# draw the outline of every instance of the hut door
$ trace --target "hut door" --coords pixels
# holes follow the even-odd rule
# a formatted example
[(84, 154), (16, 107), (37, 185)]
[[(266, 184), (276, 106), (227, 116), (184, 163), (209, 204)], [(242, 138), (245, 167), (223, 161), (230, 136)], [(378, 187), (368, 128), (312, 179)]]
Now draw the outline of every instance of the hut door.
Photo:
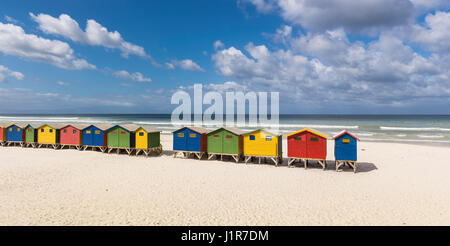
[(201, 151), (201, 135), (195, 132), (191, 131), (187, 131), (184, 133), (188, 135), (186, 135), (187, 143), (187, 150), (190, 151)]
[(308, 156), (309, 158), (320, 159), (324, 158), (323, 155), (323, 140), (318, 136), (314, 134), (309, 133), (307, 134), (308, 148), (307, 146)]
[(223, 132), (221, 131), (217, 131), (217, 132), (211, 135), (210, 136), (208, 140), (208, 152), (215, 153), (223, 153), (223, 150), (222, 145), (223, 147), (223, 141), (222, 136), (223, 138)]
[(119, 147), (119, 139), (120, 129), (118, 128), (116, 128), (112, 130), (108, 133), (108, 146), (111, 147)]
[(223, 143), (222, 147), (223, 149), (223, 153), (232, 154), (237, 154), (237, 143), (238, 139), (236, 135), (229, 133), (231, 132), (223, 132)]
[(181, 130), (177, 132), (175, 132), (173, 136), (174, 140), (173, 148), (174, 150), (187, 151), (186, 142), (186, 134), (188, 134), (189, 133), (185, 130)]
[(104, 141), (103, 137), (103, 133), (100, 129), (94, 128), (93, 129), (92, 127), (91, 132), (88, 136), (89, 136), (91, 141), (94, 146), (102, 146), (104, 145), (103, 141)]
[(29, 143), (35, 142), (34, 141), (34, 129), (33, 129), (30, 127), (29, 127), (25, 129), (25, 137), (26, 137), (25, 141)]

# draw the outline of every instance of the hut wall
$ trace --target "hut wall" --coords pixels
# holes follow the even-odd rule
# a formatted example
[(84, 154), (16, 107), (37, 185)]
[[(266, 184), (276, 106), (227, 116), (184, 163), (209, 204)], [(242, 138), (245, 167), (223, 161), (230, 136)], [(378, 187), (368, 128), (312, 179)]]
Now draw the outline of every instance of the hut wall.
[(82, 139), (83, 145), (88, 146), (106, 146), (107, 138), (107, 137), (103, 130), (100, 129), (94, 126), (90, 126), (90, 127), (84, 129)]
[(66, 126), (60, 130), (60, 136), (61, 134), (60, 140), (61, 144), (80, 145), (82, 144), (82, 136), (81, 131), (72, 126)]
[(43, 126), (38, 129), (38, 142), (44, 144), (54, 144), (59, 143), (59, 134), (58, 130), (53, 128), (49, 126)]
[(107, 131), (107, 140), (108, 138), (107, 145), (108, 147), (123, 148), (128, 148), (132, 147), (130, 143), (131, 139), (130, 132), (126, 130), (119, 126), (117, 126)]
[(288, 157), (307, 158), (308, 158), (307, 149), (307, 142), (308, 132), (304, 131), (305, 132), (301, 132), (294, 135), (288, 136), (287, 142), (288, 144)]
[(235, 154), (242, 154), (242, 136), (237, 135), (225, 129), (219, 129), (207, 135), (207, 151), (210, 153), (214, 153)]
[(135, 137), (135, 144), (136, 148), (141, 149), (145, 149), (149, 148), (148, 145), (149, 147), (148, 143), (150, 139), (149, 134), (142, 128), (137, 131), (136, 130)]
[(148, 133), (148, 138), (149, 136), (148, 142), (148, 146), (149, 148), (158, 147), (160, 146), (160, 132), (150, 132), (152, 133)]
[(244, 155), (263, 156), (279, 156), (279, 147), (278, 143), (279, 137), (267, 133), (260, 130), (244, 136)]
[(7, 140), (7, 141), (14, 142), (20, 142), (24, 141), (24, 137), (23, 130), (22, 128), (16, 125), (12, 125), (6, 128)]
[(33, 143), (37, 142), (37, 130), (30, 126), (29, 126), (24, 129), (25, 133), (25, 142), (28, 143)]
[(183, 128), (176, 131), (173, 134), (173, 149), (175, 150), (182, 151), (205, 152), (207, 147), (206, 142), (207, 144), (207, 138), (206, 134), (201, 134), (192, 130), (188, 128)]
[(6, 141), (6, 128), (2, 127), (0, 127), (0, 141)]
[(313, 133), (307, 131), (303, 131), (288, 137), (288, 157), (304, 158), (319, 159), (326, 159), (326, 148), (327, 140), (324, 138)]
[(335, 139), (335, 158), (336, 160), (340, 160), (357, 161), (357, 140), (351, 136), (347, 134), (344, 134)]

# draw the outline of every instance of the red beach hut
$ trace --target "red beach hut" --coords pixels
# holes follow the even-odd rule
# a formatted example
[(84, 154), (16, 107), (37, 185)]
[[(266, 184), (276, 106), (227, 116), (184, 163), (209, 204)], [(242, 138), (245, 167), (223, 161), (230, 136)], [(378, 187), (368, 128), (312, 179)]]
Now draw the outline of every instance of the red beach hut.
[(82, 144), (82, 129), (83, 129), (88, 125), (67, 125), (60, 129), (60, 139), (61, 149), (62, 149), (66, 146), (71, 147), (69, 146), (74, 146), (78, 149), (80, 149)]
[(6, 124), (0, 124), (0, 143), (3, 145), (6, 140), (6, 128), (9, 126)]
[(326, 162), (327, 146), (327, 141), (328, 137), (315, 131), (308, 129), (303, 129), (301, 130), (287, 135), (289, 165), (296, 160), (300, 159), (304, 160), (306, 169), (307, 160), (318, 160), (319, 164), (325, 169)]

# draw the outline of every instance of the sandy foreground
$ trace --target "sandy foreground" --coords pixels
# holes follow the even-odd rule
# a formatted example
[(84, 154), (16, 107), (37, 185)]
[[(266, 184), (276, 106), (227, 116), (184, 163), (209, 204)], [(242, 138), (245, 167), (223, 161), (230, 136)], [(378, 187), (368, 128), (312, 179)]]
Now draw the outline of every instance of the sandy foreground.
[[(163, 156), (149, 158), (87, 151), (39, 149), (25, 149), (18, 147), (0, 147), (0, 225), (450, 225), (450, 148), (390, 143), (361, 142), (359, 146), (359, 159), (362, 164), (357, 175), (347, 168), (342, 172), (334, 172), (334, 162), (330, 161), (328, 170), (323, 171), (315, 165), (307, 170), (300, 168), (275, 167), (271, 165), (245, 164), (241, 163), (173, 158), (170, 151), (164, 151)], [(171, 150), (171, 136), (162, 136), (162, 143), (165, 150)], [(333, 144), (329, 144), (328, 159), (333, 160)]]

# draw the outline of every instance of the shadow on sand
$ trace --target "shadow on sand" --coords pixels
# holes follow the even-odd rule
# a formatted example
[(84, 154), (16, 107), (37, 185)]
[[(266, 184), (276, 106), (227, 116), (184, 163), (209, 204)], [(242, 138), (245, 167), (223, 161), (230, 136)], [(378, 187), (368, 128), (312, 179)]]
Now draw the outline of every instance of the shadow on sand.
[[(373, 171), (378, 169), (375, 164), (366, 162), (358, 162), (357, 173), (361, 173)], [(274, 165), (273, 161), (267, 158), (262, 158), (261, 164), (258, 164), (257, 160), (250, 161), (248, 164), (250, 165)], [(313, 160), (308, 160), (308, 169), (322, 169), (322, 166)], [(335, 161), (329, 160), (327, 162), (327, 167), (324, 171), (335, 171), (336, 167)], [(162, 156), (166, 156), (173, 157), (173, 150), (163, 150)], [(339, 172), (353, 172), (353, 169), (347, 166), (345, 166), (340, 168)], [(224, 156), (222, 161), (225, 162), (236, 163), (232, 157), (228, 156)], [(288, 167), (287, 158), (283, 158), (282, 162), (277, 165), (280, 167)], [(303, 163), (295, 162), (291, 167), (300, 168), (304, 168)], [(242, 157), (238, 164), (244, 164)], [(207, 160), (206, 154), (201, 160)], [(194, 159), (199, 160), (191, 155), (190, 159)], [(213, 158), (212, 160), (221, 160), (219, 159)]]

